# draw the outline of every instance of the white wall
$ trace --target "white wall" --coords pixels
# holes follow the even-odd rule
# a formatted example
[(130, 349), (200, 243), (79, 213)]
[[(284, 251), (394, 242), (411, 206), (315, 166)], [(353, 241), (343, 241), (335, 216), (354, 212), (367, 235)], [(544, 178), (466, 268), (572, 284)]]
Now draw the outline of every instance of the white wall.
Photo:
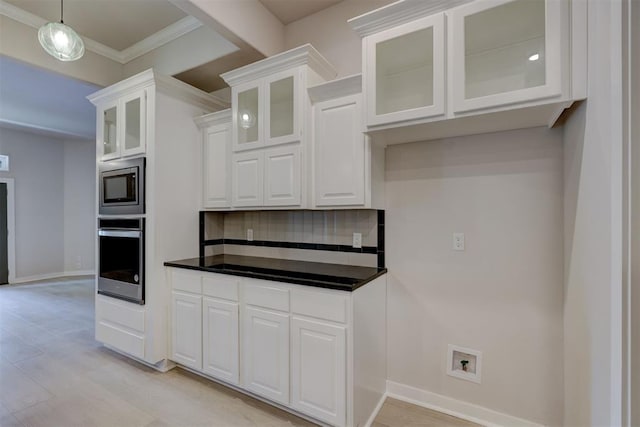
[(622, 79), (620, 41), (621, 29), (620, 2), (590, 0), (589, 5), (589, 60), (588, 65), (589, 81), (587, 101), (576, 110), (564, 128), (565, 152), (565, 324), (565, 426), (609, 426), (620, 425), (621, 361), (621, 318), (622, 180), (622, 107), (621, 84)]
[(290, 49), (309, 42), (335, 67), (338, 74), (338, 78), (361, 73), (361, 39), (348, 25), (347, 20), (393, 2), (393, 0), (345, 0), (336, 5), (289, 24), (285, 28), (285, 49)]
[[(546, 425), (563, 425), (563, 166), (562, 131), (538, 128), (394, 146), (387, 149), (386, 160), (387, 263), (390, 273), (388, 302), (389, 380)], [(330, 8), (285, 26), (285, 42), (287, 49), (310, 41), (336, 68), (340, 76), (361, 72), (361, 40), (346, 23), (348, 19), (387, 3), (347, 0)], [(482, 351), (484, 355), (483, 379), (480, 385), (449, 377), (445, 372), (447, 344), (457, 344)], [(452, 232), (465, 232), (468, 248), (463, 252), (452, 252)]]
[(93, 271), (95, 267), (95, 236), (96, 232), (95, 191), (95, 141), (76, 140), (64, 142), (64, 272), (83, 271)]
[[(562, 421), (562, 302), (562, 131), (537, 128), (400, 145), (386, 148), (386, 219), (387, 263), (390, 273), (388, 302), (389, 380), (479, 405), (510, 415), (548, 425), (560, 425)], [(446, 376), (446, 353), (448, 343), (483, 351), (482, 385)], [(453, 232), (465, 232), (466, 250), (459, 253), (451, 250)]]
[[(94, 213), (86, 208), (86, 199), (95, 204), (94, 176), (95, 158), (93, 143), (86, 141), (65, 142), (51, 137), (0, 127), (0, 154), (10, 155), (10, 172), (0, 172), (0, 176), (15, 178), (16, 272), (16, 281), (44, 276), (59, 275), (77, 270), (93, 270), (93, 232), (87, 234), (89, 215), (94, 222)], [(79, 268), (75, 268), (75, 259), (67, 260), (66, 242), (76, 245), (85, 251), (83, 256), (88, 260)], [(66, 185), (71, 189), (65, 193)]]

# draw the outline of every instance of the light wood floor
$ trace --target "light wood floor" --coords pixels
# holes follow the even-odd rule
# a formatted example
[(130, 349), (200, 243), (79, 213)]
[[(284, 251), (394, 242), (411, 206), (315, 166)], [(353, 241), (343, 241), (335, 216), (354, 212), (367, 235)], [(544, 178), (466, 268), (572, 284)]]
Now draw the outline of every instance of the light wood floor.
[[(160, 373), (105, 348), (94, 340), (93, 324), (94, 320), (93, 281), (84, 279), (69, 280), (0, 287), (0, 426), (84, 427), (89, 426), (121, 427), (138, 426), (160, 427), (165, 426), (313, 426), (309, 422), (181, 369)], [(374, 427), (411, 426), (470, 426), (475, 424), (388, 398), (375, 421)]]

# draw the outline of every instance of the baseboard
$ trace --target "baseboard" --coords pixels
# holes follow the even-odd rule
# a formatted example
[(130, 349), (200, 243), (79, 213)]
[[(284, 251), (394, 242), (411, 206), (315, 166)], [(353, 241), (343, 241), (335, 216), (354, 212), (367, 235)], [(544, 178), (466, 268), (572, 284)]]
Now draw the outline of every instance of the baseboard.
[(365, 424), (365, 427), (370, 427), (373, 423), (375, 419), (380, 411), (386, 399), (387, 395), (386, 391), (381, 397), (380, 399), (369, 418)]
[(417, 405), (489, 427), (499, 427), (503, 426), (516, 427), (542, 427), (542, 425), (523, 419), (502, 413), (477, 405), (458, 400), (431, 392), (388, 380), (386, 396)]
[(66, 277), (70, 277), (90, 275), (95, 275), (95, 270), (81, 270), (79, 271), (69, 271), (29, 276), (17, 277), (9, 283), (16, 284), (37, 281), (55, 279)]

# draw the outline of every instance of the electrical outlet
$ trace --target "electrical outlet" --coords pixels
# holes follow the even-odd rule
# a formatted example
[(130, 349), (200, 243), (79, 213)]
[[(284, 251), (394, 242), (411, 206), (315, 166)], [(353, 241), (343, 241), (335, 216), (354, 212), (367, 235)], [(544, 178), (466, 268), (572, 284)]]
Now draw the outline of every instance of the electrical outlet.
[(362, 234), (360, 233), (353, 233), (353, 240), (352, 244), (353, 248), (362, 248)]
[(453, 240), (452, 249), (458, 251), (464, 251), (465, 249), (465, 237), (464, 233), (453, 233)]
[(76, 267), (79, 271), (82, 267), (82, 258), (79, 254), (76, 258)]
[(254, 240), (253, 233), (253, 229), (247, 229), (247, 241), (252, 241)]

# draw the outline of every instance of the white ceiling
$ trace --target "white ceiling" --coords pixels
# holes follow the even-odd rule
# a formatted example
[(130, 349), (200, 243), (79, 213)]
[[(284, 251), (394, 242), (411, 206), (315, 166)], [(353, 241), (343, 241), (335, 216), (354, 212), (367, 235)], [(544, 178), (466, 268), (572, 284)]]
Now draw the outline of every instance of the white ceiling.
[[(185, 13), (167, 0), (64, 0), (64, 22), (72, 27), (81, 35), (117, 51), (122, 51), (186, 17)], [(343, 0), (260, 0), (262, 4), (284, 24), (286, 24), (338, 3)], [(4, 0), (5, 2), (47, 21), (60, 21), (60, 0)]]
[(45, 70), (28, 65), (2, 55), (0, 55), (0, 126), (6, 126), (32, 129), (45, 133), (50, 133), (65, 137), (85, 138), (90, 139), (95, 138), (95, 107), (87, 100), (86, 96), (97, 91), (100, 87)]
[[(87, 37), (118, 51), (123, 50), (185, 17), (185, 13), (169, 2), (164, 0), (65, 0), (64, 5), (64, 22), (72, 27), (82, 36)], [(48, 21), (60, 21), (60, 0), (5, 0), (6, 2)]]

